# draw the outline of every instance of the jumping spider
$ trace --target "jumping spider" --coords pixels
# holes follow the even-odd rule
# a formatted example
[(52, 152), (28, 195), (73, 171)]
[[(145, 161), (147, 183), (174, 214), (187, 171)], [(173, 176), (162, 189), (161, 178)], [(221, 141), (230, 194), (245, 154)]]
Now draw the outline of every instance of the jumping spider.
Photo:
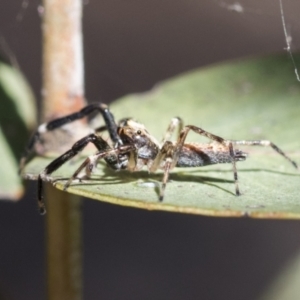
[[(123, 119), (117, 124), (107, 105), (100, 103), (97, 103), (88, 105), (79, 111), (75, 113), (62, 117), (40, 125), (30, 140), (20, 163), (20, 170), (22, 170), (27, 160), (28, 155), (33, 149), (36, 143), (40, 138), (42, 133), (54, 130), (61, 127), (66, 124), (86, 117), (93, 112), (97, 112), (101, 114), (105, 122), (105, 126), (100, 127), (93, 133), (82, 138), (73, 145), (70, 149), (50, 163), (38, 176), (38, 204), (41, 215), (46, 212), (42, 194), (43, 180), (47, 180), (48, 176), (55, 171), (85, 148), (89, 143), (93, 143), (97, 150), (96, 154), (88, 156), (65, 185), (64, 190), (68, 188), (74, 179), (78, 178), (80, 171), (85, 170), (86, 176), (89, 177), (100, 159), (104, 159), (108, 166), (115, 170), (126, 169), (130, 171), (139, 171), (146, 165), (150, 173), (155, 172), (161, 168), (164, 172), (159, 197), (159, 201), (163, 201), (164, 193), (169, 176), (169, 172), (175, 167), (200, 167), (213, 164), (226, 163), (231, 163), (233, 167), (233, 171), (235, 186), (235, 195), (240, 195), (236, 165), (236, 161), (244, 161), (247, 157), (247, 153), (234, 148), (235, 145), (249, 145), (270, 146), (278, 153), (290, 162), (294, 167), (298, 169), (297, 164), (286, 155), (283, 151), (270, 141), (266, 140), (227, 140), (206, 131), (198, 127), (192, 125), (184, 126), (182, 121), (179, 117), (173, 118), (161, 143), (158, 142), (146, 129), (142, 124), (138, 123), (131, 119)], [(190, 130), (195, 132), (213, 141), (209, 144), (189, 143), (185, 143), (186, 138)], [(107, 129), (110, 136), (112, 146), (97, 133)], [(171, 136), (176, 128), (178, 129), (178, 136), (176, 142), (170, 141)]]

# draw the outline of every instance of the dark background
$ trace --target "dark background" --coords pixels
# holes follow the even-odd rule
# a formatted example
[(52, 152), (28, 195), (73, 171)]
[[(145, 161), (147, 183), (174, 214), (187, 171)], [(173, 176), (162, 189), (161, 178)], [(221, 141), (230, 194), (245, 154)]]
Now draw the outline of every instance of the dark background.
[[(84, 299), (218, 299), (245, 300), (256, 299), (289, 261), (300, 249), (300, 223), (296, 221), (274, 221), (243, 219), (210, 218), (198, 216), (146, 211), (120, 207), (89, 200), (84, 201)], [(125, 94), (149, 89), (157, 82), (185, 71), (229, 59), (283, 51), (286, 46), (283, 31), (278, 1), (240, 1), (245, 10), (242, 14), (227, 9), (232, 2), (217, 1), (171, 0), (160, 1), (122, 0), (91, 0), (84, 3), (84, 36), (86, 93), (88, 99), (109, 102)], [(15, 204), (0, 202), (0, 294), (5, 299), (45, 299), (44, 219), (38, 215), (35, 200), (35, 186), (30, 184), (23, 200)], [(4, 52), (8, 44), (39, 100), (41, 87), (41, 26), (38, 8), (41, 4), (37, 0), (23, 1), (0, 0), (0, 52)], [(293, 38), (293, 51), (300, 45), (299, 1), (284, 0), (285, 16), (289, 32)]]

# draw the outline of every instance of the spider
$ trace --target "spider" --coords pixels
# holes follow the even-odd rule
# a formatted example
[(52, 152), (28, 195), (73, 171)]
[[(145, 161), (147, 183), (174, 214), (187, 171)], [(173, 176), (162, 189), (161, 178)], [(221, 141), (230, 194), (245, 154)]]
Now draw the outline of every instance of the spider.
[[(57, 129), (68, 123), (84, 118), (94, 112), (101, 113), (106, 125), (100, 127), (90, 134), (80, 139), (65, 153), (55, 159), (42, 170), (38, 176), (38, 205), (40, 213), (44, 215), (46, 211), (43, 199), (43, 182), (48, 180), (49, 175), (75, 156), (91, 143), (98, 149), (94, 155), (87, 157), (64, 186), (64, 191), (71, 185), (72, 181), (79, 177), (80, 172), (84, 170), (87, 177), (91, 175), (99, 160), (104, 159), (107, 165), (114, 170), (126, 169), (133, 172), (141, 170), (145, 165), (150, 173), (156, 172), (160, 168), (164, 172), (158, 200), (163, 201), (164, 195), (170, 172), (174, 167), (200, 167), (213, 164), (232, 163), (236, 197), (240, 195), (236, 165), (236, 161), (244, 161), (247, 157), (247, 153), (233, 147), (237, 145), (269, 146), (286, 159), (298, 170), (297, 164), (285, 154), (282, 150), (269, 140), (228, 140), (206, 131), (199, 127), (192, 125), (183, 126), (183, 121), (178, 116), (172, 119), (161, 144), (150, 134), (144, 126), (130, 118), (123, 119), (117, 124), (107, 105), (102, 103), (93, 103), (76, 112), (40, 125), (29, 141), (20, 163), (20, 171), (24, 167), (28, 156), (43, 133)], [(190, 130), (211, 140), (210, 144), (185, 143), (186, 138)], [(102, 138), (99, 132), (108, 130), (112, 145)], [(177, 127), (178, 131), (177, 141), (173, 142), (169, 140)]]

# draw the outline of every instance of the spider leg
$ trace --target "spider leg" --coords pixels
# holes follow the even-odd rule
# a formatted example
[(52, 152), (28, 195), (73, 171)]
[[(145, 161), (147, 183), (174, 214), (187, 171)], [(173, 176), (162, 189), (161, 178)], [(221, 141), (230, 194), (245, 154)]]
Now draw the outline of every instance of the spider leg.
[(175, 129), (178, 127), (178, 130), (177, 139), (179, 135), (183, 128), (183, 120), (179, 117), (175, 117), (173, 118), (172, 118), (170, 123), (168, 127), (164, 137), (163, 138), (161, 143), (163, 144), (167, 141), (171, 139), (172, 134), (173, 134)]
[(186, 138), (190, 130), (191, 130), (216, 142), (222, 144), (225, 148), (226, 149), (227, 148), (232, 159), (233, 172), (235, 185), (235, 192), (236, 196), (239, 196), (240, 194), (238, 183), (238, 177), (236, 165), (236, 161), (233, 148), (233, 142), (230, 140), (226, 140), (218, 136), (208, 132), (196, 126), (190, 125), (189, 125), (184, 127), (184, 128), (180, 133), (174, 150), (174, 154), (171, 168), (175, 167), (179, 158), (180, 153), (184, 144)]
[(116, 144), (123, 145), (122, 141), (119, 136), (117, 130), (117, 126), (115, 122), (114, 118), (107, 105), (100, 103), (93, 103), (83, 108), (79, 111), (63, 117), (55, 119), (47, 123), (42, 124), (38, 127), (37, 131), (33, 134), (29, 141), (21, 158), (19, 168), (19, 172), (21, 172), (25, 165), (29, 155), (32, 151), (37, 141), (39, 141), (42, 133), (54, 130), (61, 127), (66, 124), (86, 117), (96, 110), (98, 112), (102, 115), (105, 122), (105, 127), (109, 132), (111, 140)]
[[(127, 153), (132, 150), (133, 145), (125, 145), (123, 146), (118, 147), (120, 148), (112, 149), (107, 149), (99, 152), (86, 158), (85, 160), (70, 178), (66, 184), (65, 183), (64, 190), (65, 190), (71, 185), (72, 181), (76, 179), (82, 170), (85, 169), (86, 171), (86, 175), (89, 177), (98, 161), (103, 158), (107, 161), (109, 165), (111, 160), (116, 158), (121, 154)], [(121, 168), (121, 164), (120, 166), (119, 163), (117, 168), (114, 165), (114, 169), (122, 169)]]
[(130, 152), (129, 150), (128, 162), (127, 166), (127, 170), (131, 171), (135, 171), (137, 166), (138, 160), (138, 156), (137, 151), (131, 150)]
[(297, 169), (299, 169), (299, 168), (296, 162), (294, 161), (289, 157), (276, 145), (270, 141), (268, 140), (233, 140), (230, 142), (234, 145), (240, 145), (259, 146), (268, 146), (272, 148), (279, 154), (282, 156), (288, 161)]
[(94, 129), (94, 133), (100, 133), (107, 130), (107, 126), (105, 125), (101, 125), (103, 126), (100, 126)]
[[(72, 181), (76, 179), (81, 171), (84, 169), (86, 169), (86, 175), (89, 177), (91, 174), (94, 167), (96, 163), (96, 155), (92, 155), (85, 159), (85, 160), (80, 166), (69, 179), (65, 185), (64, 186), (64, 190), (65, 190), (71, 185)], [(98, 156), (100, 160), (100, 158), (103, 158)]]
[(149, 172), (153, 172), (157, 171), (158, 168), (162, 167), (164, 171), (164, 177), (163, 175), (162, 185), (160, 190), (159, 201), (163, 201), (166, 185), (168, 181), (170, 170), (172, 169), (174, 154), (174, 146), (172, 142), (168, 141), (166, 141), (160, 150), (153, 162), (149, 168)]
[(164, 174), (161, 188), (160, 190), (159, 201), (163, 201), (165, 189), (166, 189), (166, 185), (168, 181), (169, 175), (171, 168), (172, 161), (171, 159), (167, 159), (164, 166)]
[(172, 168), (173, 154), (174, 146), (170, 140), (176, 128), (178, 128), (178, 137), (183, 128), (183, 120), (179, 117), (173, 117), (162, 140), (163, 145), (150, 167), (148, 172), (156, 172), (160, 166), (164, 161), (164, 167), (163, 165), (164, 173), (161, 189), (160, 190), (159, 201), (163, 201), (165, 188), (168, 181), (170, 171)]
[[(43, 190), (43, 186), (42, 181), (47, 179), (47, 175), (49, 175), (55, 171), (59, 168), (66, 162), (72, 158), (80, 152), (86, 147), (88, 143), (92, 142), (99, 151), (104, 150), (110, 150), (111, 148), (107, 143), (107, 142), (100, 137), (94, 134), (91, 134), (81, 139), (72, 146), (72, 148), (54, 160), (39, 174), (38, 179), (38, 204), (41, 215), (46, 212), (42, 194)], [(107, 163), (113, 165), (118, 163), (118, 157), (108, 156), (107, 159)]]

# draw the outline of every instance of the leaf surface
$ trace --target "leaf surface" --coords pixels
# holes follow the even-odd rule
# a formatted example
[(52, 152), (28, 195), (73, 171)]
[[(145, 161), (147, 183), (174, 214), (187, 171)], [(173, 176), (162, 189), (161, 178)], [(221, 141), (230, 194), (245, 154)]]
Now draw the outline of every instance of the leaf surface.
[[(295, 77), (291, 63), (286, 56), (275, 56), (227, 63), (189, 72), (161, 83), (147, 93), (129, 95), (112, 104), (111, 109), (116, 119), (131, 117), (144, 124), (150, 133), (160, 141), (173, 117), (180, 116), (186, 124), (195, 125), (226, 139), (243, 140), (269, 139), (300, 165), (299, 150), (300, 106), (300, 86)], [(271, 148), (258, 146), (248, 147), (241, 147), (242, 150), (248, 152), (249, 156), (246, 161), (237, 163), (241, 196), (235, 197), (232, 168), (231, 164), (221, 164), (198, 168), (178, 168), (172, 171), (163, 202), (158, 202), (158, 194), (163, 173), (148, 174), (148, 170), (131, 173), (127, 171), (115, 172), (111, 170), (103, 163), (99, 163), (97, 170), (90, 180), (84, 180), (80, 183), (74, 182), (67, 191), (94, 199), (122, 205), (148, 209), (152, 209), (217, 216), (247, 216), (265, 218), (300, 218), (300, 172)], [(42, 158), (38, 157), (29, 163), (26, 169), (27, 177), (33, 178), (54, 158)], [(66, 164), (53, 174), (53, 179), (68, 178), (84, 158)], [(187, 141), (201, 142), (205, 143), (210, 141), (191, 132)], [(54, 182), (57, 188), (62, 189), (65, 181), (59, 180)]]
[(18, 70), (0, 60), (0, 147), (0, 155), (1, 159), (0, 170), (0, 199), (13, 200), (17, 200), (22, 196), (23, 190), (22, 180), (18, 174), (18, 163), (25, 144), (29, 136), (29, 127), (31, 131), (34, 125), (35, 127), (35, 114), (34, 97), (30, 89), (28, 84), (19, 70)]

